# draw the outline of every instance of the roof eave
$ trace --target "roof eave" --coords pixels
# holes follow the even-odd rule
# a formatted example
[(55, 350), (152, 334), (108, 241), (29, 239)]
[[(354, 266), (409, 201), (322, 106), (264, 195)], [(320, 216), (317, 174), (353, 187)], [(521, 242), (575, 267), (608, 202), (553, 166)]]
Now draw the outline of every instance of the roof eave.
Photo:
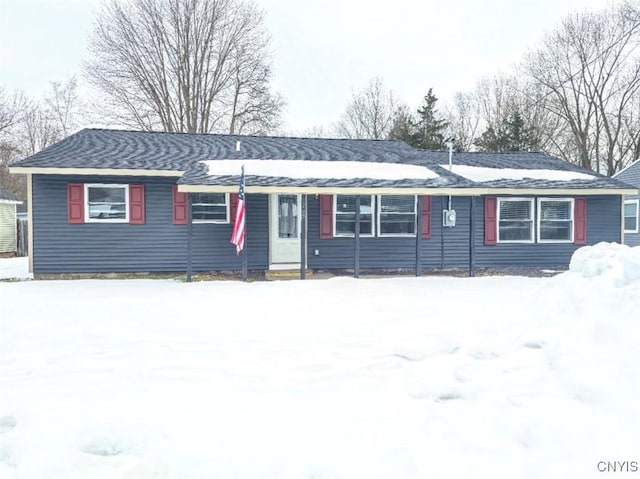
[(24, 166), (10, 166), (9, 171), (13, 174), (40, 174), (69, 175), (91, 175), (114, 176), (156, 176), (181, 177), (185, 172), (181, 170), (144, 169), (128, 168), (78, 168), (72, 167), (68, 168), (56, 167)]

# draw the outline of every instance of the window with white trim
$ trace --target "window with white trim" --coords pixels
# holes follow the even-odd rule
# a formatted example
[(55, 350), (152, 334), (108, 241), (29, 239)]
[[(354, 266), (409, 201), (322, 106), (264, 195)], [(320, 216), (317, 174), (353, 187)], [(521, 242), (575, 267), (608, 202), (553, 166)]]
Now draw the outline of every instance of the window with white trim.
[(534, 215), (533, 208), (534, 204), (533, 199), (527, 198), (498, 198), (498, 232), (497, 241), (501, 243), (530, 243), (534, 241), (533, 230), (533, 219)]
[(394, 236), (409, 235), (414, 236), (416, 231), (416, 197), (404, 195), (378, 195), (378, 226), (377, 230), (379, 236)]
[(85, 184), (85, 200), (86, 204), (85, 213), (85, 222), (128, 222), (129, 218), (129, 190), (128, 185), (116, 184)]
[(192, 200), (191, 205), (193, 223), (229, 223), (229, 207), (228, 194), (224, 193), (192, 193)]
[[(334, 195), (334, 236), (354, 236), (355, 232), (355, 213), (356, 195)], [(373, 236), (374, 232), (373, 227), (373, 221), (374, 201), (373, 196), (360, 196), (360, 234), (363, 236)]]
[(574, 226), (574, 200), (571, 198), (538, 198), (538, 242), (573, 242)]
[(634, 199), (630, 200), (624, 200), (624, 233), (639, 233), (639, 213), (640, 205), (639, 207), (640, 199)]

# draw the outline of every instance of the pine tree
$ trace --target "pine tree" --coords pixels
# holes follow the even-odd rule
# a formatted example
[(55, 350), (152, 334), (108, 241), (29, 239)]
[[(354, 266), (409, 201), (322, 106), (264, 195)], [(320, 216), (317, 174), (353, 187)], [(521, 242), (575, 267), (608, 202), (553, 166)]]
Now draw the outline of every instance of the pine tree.
[(414, 148), (433, 150), (444, 149), (444, 132), (448, 126), (448, 122), (440, 117), (436, 108), (437, 98), (433, 93), (431, 87), (424, 99), (422, 107), (417, 110), (416, 118), (405, 109), (398, 109), (395, 114), (393, 124), (389, 136), (390, 139), (396, 139), (404, 141)]
[(422, 107), (418, 109), (418, 120), (416, 125), (417, 129), (417, 141), (415, 147), (430, 150), (436, 150), (444, 148), (444, 131), (448, 126), (448, 122), (442, 118), (438, 118), (438, 112), (436, 108), (436, 104), (438, 99), (433, 93), (431, 87), (424, 99), (424, 103)]
[(402, 106), (395, 110), (392, 125), (388, 137), (390, 139), (403, 141), (412, 146), (415, 142), (415, 138), (414, 138), (416, 130), (415, 122), (412, 115), (406, 106)]
[(516, 110), (504, 120), (502, 124), (498, 126), (497, 130), (489, 126), (479, 139), (475, 141), (475, 145), (482, 151), (507, 152), (539, 150), (539, 141), (535, 132), (534, 128), (527, 126), (521, 114)]

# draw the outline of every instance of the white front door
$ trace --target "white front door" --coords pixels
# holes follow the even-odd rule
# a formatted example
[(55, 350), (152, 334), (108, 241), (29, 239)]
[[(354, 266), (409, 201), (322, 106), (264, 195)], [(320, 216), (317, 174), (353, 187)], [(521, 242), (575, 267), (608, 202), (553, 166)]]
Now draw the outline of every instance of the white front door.
[(300, 263), (300, 253), (301, 245), (300, 240), (301, 218), (300, 213), (301, 195), (291, 194), (272, 194), (270, 197), (270, 259), (271, 265), (280, 265), (291, 264), (292, 266)]

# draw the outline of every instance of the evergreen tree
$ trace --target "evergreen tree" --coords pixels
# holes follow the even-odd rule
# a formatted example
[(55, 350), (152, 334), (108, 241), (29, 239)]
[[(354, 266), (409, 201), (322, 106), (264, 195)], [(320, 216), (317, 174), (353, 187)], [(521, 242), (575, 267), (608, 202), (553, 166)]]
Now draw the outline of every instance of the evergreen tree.
[(392, 127), (388, 137), (391, 139), (401, 140), (415, 148), (431, 150), (438, 150), (444, 148), (444, 132), (448, 126), (448, 122), (440, 116), (436, 108), (437, 98), (430, 88), (424, 99), (422, 107), (417, 110), (417, 116), (412, 115), (406, 108), (399, 108), (395, 113)]
[(491, 127), (488, 128), (474, 144), (482, 151), (508, 152), (539, 150), (539, 141), (535, 132), (534, 128), (527, 126), (521, 114), (516, 110), (504, 120), (502, 124), (498, 126), (497, 130)]
[(448, 122), (438, 116), (438, 112), (436, 108), (436, 104), (438, 99), (433, 93), (431, 87), (424, 99), (423, 106), (417, 110), (418, 116), (416, 136), (416, 144), (411, 146), (422, 149), (431, 150), (436, 150), (444, 148), (444, 131), (448, 126)]
[(414, 138), (416, 130), (415, 122), (412, 115), (406, 106), (402, 106), (397, 108), (394, 114), (391, 128), (388, 137), (390, 139), (403, 141), (412, 146), (415, 142), (415, 138)]

